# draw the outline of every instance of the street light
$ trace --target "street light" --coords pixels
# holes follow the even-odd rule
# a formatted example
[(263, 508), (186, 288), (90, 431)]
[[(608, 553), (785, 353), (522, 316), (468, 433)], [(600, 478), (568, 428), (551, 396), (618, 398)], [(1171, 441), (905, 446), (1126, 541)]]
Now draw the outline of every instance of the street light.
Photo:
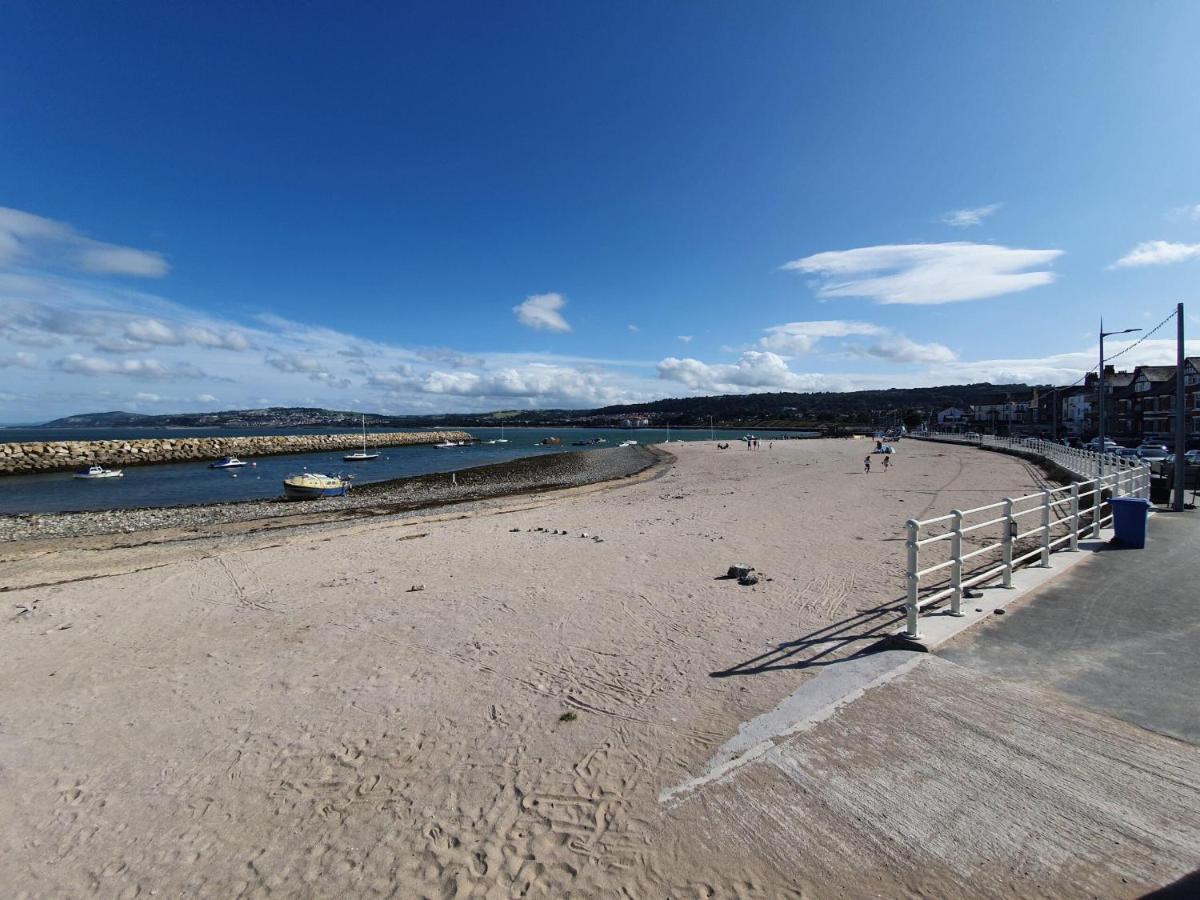
[(1121, 334), (1140, 332), (1141, 328), (1131, 328), (1115, 331), (1105, 332), (1102, 319), (1099, 337), (1099, 376), (1098, 385), (1099, 389), (1098, 410), (1098, 449), (1100, 456), (1101, 475), (1103, 471), (1103, 459), (1106, 452), (1105, 439), (1105, 376), (1104, 353), (1104, 341), (1105, 337)]

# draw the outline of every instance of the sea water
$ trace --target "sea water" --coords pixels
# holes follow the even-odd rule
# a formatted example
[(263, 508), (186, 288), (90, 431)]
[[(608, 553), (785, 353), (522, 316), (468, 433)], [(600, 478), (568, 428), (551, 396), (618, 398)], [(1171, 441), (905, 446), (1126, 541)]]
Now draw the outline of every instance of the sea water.
[[(484, 443), (450, 449), (436, 449), (431, 445), (370, 448), (381, 455), (372, 461), (346, 462), (341, 457), (357, 448), (279, 456), (241, 457), (249, 465), (232, 470), (210, 470), (206, 461), (124, 467), (124, 478), (78, 480), (70, 472), (0, 477), (0, 514), (32, 513), (173, 506), (282, 497), (282, 479), (305, 472), (353, 475), (356, 484), (462, 469), (548, 453), (613, 448), (628, 439), (642, 444), (661, 443), (667, 439), (666, 429), (505, 428), (506, 444), (485, 443), (502, 437), (500, 428), (464, 428)], [(191, 437), (284, 434), (348, 433), (347, 428), (325, 429), (162, 429), (128, 428), (59, 429), (15, 428), (0, 430), (0, 442), (30, 441), (159, 439)], [(713, 440), (737, 443), (747, 432), (717, 430), (711, 438), (709, 429), (671, 429), (671, 440)], [(762, 441), (783, 439), (780, 432), (754, 432)], [(552, 436), (561, 439), (561, 446), (541, 446), (539, 442)], [(607, 443), (572, 446), (573, 441), (589, 441), (603, 437)], [(814, 435), (794, 432), (793, 437)]]

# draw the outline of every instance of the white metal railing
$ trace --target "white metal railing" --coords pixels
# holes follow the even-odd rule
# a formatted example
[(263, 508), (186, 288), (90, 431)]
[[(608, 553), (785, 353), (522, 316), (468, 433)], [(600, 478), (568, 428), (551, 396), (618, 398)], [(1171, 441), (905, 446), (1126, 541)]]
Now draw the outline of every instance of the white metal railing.
[(1013, 569), (1036, 562), (1049, 568), (1051, 554), (1058, 550), (1077, 550), (1080, 536), (1100, 537), (1101, 529), (1112, 520), (1110, 497), (1149, 497), (1150, 471), (1146, 465), (1109, 454), (1070, 448), (1043, 439), (920, 433), (911, 437), (1004, 450), (1050, 461), (1073, 474), (1072, 484), (1015, 498), (1007, 497), (988, 505), (922, 520), (910, 519), (906, 524), (906, 637), (919, 638), (918, 618), (922, 609), (949, 599), (949, 615), (959, 616), (965, 589), (998, 580), (1011, 589)]

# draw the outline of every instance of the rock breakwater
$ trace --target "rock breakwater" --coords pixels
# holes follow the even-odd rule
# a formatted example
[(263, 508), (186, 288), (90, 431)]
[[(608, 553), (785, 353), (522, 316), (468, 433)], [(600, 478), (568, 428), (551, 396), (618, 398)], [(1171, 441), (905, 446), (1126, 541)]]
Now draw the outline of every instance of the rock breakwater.
[[(128, 466), (158, 463), (215, 460), (227, 455), (250, 457), (360, 448), (364, 439), (361, 433), (338, 434), (163, 438), (159, 439), (32, 442), (0, 444), (0, 475), (21, 474), (70, 470), (91, 465)], [(435, 431), (431, 432), (367, 433), (366, 442), (369, 447), (388, 447), (474, 440), (470, 434), (460, 431)]]

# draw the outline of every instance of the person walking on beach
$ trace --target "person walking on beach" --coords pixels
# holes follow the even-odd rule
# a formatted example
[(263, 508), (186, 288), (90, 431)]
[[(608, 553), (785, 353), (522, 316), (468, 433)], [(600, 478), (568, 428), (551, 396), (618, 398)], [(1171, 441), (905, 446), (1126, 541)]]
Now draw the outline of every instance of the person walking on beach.
[(868, 454), (864, 459), (864, 474), (869, 474), (871, 469), (871, 458)]
[(890, 466), (890, 455), (884, 455), (883, 462), (883, 467), (885, 472), (889, 470)]

